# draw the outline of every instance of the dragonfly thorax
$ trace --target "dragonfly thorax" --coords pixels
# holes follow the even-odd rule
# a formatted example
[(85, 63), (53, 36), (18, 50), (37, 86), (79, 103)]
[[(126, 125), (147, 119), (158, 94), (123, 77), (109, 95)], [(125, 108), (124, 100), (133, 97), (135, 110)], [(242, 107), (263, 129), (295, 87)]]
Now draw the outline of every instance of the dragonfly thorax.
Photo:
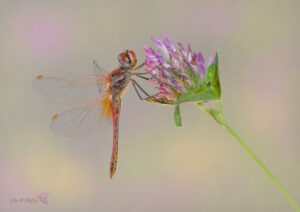
[(111, 72), (110, 75), (109, 80), (110, 78), (110, 85), (111, 93), (114, 95), (118, 95), (122, 93), (122, 92), (127, 86), (130, 81), (130, 73), (127, 68), (126, 70), (125, 68), (124, 70), (120, 68)]

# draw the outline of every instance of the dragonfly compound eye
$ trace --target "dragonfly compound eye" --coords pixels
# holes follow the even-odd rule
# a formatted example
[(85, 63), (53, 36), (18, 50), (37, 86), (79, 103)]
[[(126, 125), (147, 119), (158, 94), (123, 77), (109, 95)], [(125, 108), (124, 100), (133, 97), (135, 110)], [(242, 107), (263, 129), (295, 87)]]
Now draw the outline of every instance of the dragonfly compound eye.
[(137, 64), (137, 59), (135, 54), (132, 50), (127, 50), (127, 52), (126, 50), (127, 56), (130, 60), (130, 64), (132, 68)]
[(125, 68), (132, 68), (136, 65), (137, 61), (135, 53), (131, 50), (125, 50), (125, 51), (119, 54), (118, 59), (121, 66)]

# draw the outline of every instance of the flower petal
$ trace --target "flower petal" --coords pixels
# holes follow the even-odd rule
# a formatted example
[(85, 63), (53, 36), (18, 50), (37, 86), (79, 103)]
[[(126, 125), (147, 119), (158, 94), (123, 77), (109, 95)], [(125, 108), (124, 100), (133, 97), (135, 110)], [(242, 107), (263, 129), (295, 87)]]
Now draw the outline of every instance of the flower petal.
[(160, 50), (161, 50), (164, 55), (164, 56), (168, 58), (169, 56), (169, 52), (166, 46), (163, 41), (157, 38), (151, 38), (151, 39), (159, 49)]
[(198, 54), (199, 69), (200, 67), (201, 76), (204, 77), (205, 75), (206, 69), (205, 64), (205, 60), (203, 55), (200, 51)]

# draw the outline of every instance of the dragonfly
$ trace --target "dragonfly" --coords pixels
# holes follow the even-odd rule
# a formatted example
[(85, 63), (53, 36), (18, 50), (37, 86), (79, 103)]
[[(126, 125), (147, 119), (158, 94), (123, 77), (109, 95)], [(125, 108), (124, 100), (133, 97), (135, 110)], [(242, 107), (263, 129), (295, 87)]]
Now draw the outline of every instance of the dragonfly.
[[(112, 120), (113, 124), (113, 141), (109, 172), (109, 177), (112, 178), (115, 173), (117, 165), (118, 153), (119, 123), (119, 119), (121, 108), (121, 97), (127, 87), (131, 83), (138, 96), (141, 100), (145, 100), (151, 97), (137, 82), (132, 76), (136, 76), (145, 80), (151, 79), (145, 76), (148, 73), (137, 73), (135, 71), (143, 67), (144, 63), (138, 66), (136, 54), (131, 50), (126, 49), (118, 55), (118, 67), (108, 72), (98, 65), (97, 61), (93, 61), (94, 71), (93, 75), (78, 78), (66, 77), (47, 76), (41, 75), (37, 76), (33, 82), (33, 88), (39, 93), (46, 96), (56, 102), (68, 105), (70, 109), (54, 115), (51, 120), (50, 127), (55, 133), (68, 136), (86, 135), (98, 129), (101, 124), (107, 120)], [(80, 101), (84, 101), (84, 103), (78, 106), (75, 104)]]

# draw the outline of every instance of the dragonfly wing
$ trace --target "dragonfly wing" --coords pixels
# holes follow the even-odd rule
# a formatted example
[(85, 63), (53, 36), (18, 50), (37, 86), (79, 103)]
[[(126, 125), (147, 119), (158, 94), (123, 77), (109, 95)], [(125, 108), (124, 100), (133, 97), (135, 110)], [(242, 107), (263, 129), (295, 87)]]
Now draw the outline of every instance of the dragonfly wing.
[(117, 165), (118, 153), (118, 141), (119, 123), (119, 118), (121, 106), (121, 99), (119, 98), (115, 98), (117, 99), (112, 100), (112, 107), (113, 125), (113, 143), (111, 159), (110, 164), (110, 178), (112, 178), (116, 170)]
[(103, 68), (100, 66), (99, 65), (94, 59), (93, 61), (94, 73), (97, 75), (106, 75), (107, 71)]
[(68, 136), (87, 135), (96, 130), (97, 130), (106, 119), (102, 115), (101, 102), (100, 104), (101, 99), (99, 97), (98, 99), (88, 103), (88, 104), (68, 110), (59, 114), (55, 114), (52, 118), (52, 121), (50, 125), (51, 129), (56, 133), (61, 135)]
[(96, 97), (104, 90), (106, 85), (103, 81), (103, 76), (94, 76), (78, 78), (79, 79), (66, 78), (54, 77), (39, 75), (33, 82), (33, 88), (39, 93), (60, 104), (67, 105), (72, 105), (80, 102), (87, 101)]

